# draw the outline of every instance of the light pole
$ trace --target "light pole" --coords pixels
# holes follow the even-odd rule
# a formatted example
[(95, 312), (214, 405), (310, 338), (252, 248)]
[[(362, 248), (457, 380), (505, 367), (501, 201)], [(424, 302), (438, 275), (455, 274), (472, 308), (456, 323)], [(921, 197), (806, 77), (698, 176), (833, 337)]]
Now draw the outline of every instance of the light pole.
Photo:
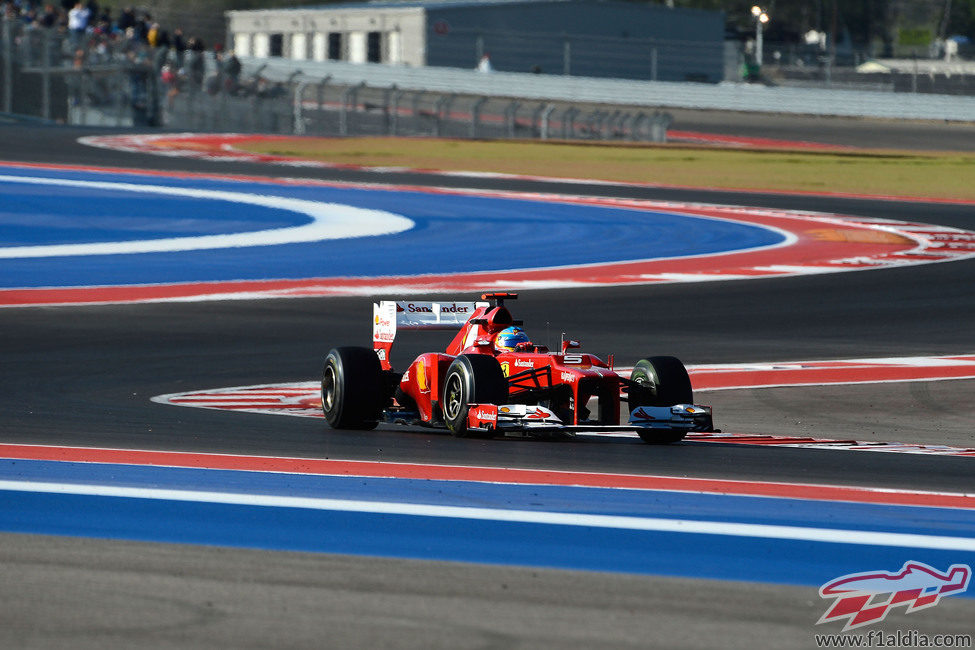
[(761, 67), (763, 60), (762, 56), (763, 34), (764, 25), (769, 22), (769, 17), (765, 10), (755, 4), (750, 10), (756, 21), (756, 64)]

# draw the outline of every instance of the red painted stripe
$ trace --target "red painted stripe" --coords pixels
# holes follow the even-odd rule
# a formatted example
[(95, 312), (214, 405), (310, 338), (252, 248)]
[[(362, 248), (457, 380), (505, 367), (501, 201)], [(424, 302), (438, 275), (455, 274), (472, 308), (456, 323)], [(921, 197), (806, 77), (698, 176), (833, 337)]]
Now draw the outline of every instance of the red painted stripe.
[(702, 390), (724, 388), (763, 387), (809, 384), (816, 385), (851, 383), (867, 383), (975, 378), (975, 366), (968, 364), (956, 366), (916, 367), (902, 366), (880, 366), (865, 368), (810, 368), (760, 371), (730, 370), (722, 372), (712, 372), (690, 371), (695, 389)]
[(677, 140), (740, 147), (768, 149), (786, 149), (838, 151), (856, 151), (861, 149), (847, 145), (837, 145), (807, 141), (794, 141), (769, 138), (725, 135), (700, 132), (673, 130), (668, 129), (667, 134), (669, 141)]
[(206, 454), (182, 452), (0, 444), (0, 458), (19, 459), (256, 471), (343, 476), (469, 481), (499, 483), (576, 486), (715, 493), (731, 495), (772, 497), (898, 505), (975, 509), (975, 494), (945, 493), (843, 486), (761, 482), (657, 476), (464, 466), (453, 466), (322, 459)]

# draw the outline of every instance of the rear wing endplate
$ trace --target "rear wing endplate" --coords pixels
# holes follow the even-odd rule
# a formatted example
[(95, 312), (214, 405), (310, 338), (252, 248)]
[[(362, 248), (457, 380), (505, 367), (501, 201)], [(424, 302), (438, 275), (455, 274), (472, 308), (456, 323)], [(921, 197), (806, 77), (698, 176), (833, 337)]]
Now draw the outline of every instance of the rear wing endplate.
[(374, 304), (373, 331), (373, 341), (376, 352), (384, 369), (389, 369), (389, 353), (398, 330), (448, 330), (459, 329), (471, 316), (477, 308), (490, 306), (488, 302), (459, 302), (455, 301), (433, 302), (407, 301), (382, 301)]

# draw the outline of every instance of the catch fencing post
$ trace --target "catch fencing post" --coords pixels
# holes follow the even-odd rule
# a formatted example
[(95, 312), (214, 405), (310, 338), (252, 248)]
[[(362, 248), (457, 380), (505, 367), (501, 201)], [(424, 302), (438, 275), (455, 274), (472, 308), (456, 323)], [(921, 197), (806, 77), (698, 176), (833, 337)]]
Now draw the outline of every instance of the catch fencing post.
[(631, 131), (628, 129), (628, 125), (632, 125), (633, 115), (632, 113), (626, 113), (620, 121), (621, 139), (626, 140), (631, 140), (633, 139)]
[(413, 133), (420, 133), (422, 124), (422, 113), (420, 107), (421, 98), (426, 94), (426, 91), (418, 90), (413, 93), (412, 105), (413, 127)]
[(395, 84), (383, 90), (383, 135), (390, 135), (391, 119), (391, 108), (392, 96), (396, 88)]
[(508, 138), (515, 138), (515, 133), (516, 119), (517, 111), (520, 105), (521, 104), (517, 101), (512, 100), (505, 110), (505, 116)]
[(535, 134), (540, 132), (540, 126), (535, 126), (540, 124), (541, 114), (544, 109), (545, 105), (540, 103), (532, 113), (531, 120), (531, 126), (532, 136), (535, 137)]
[(642, 123), (646, 118), (645, 114), (641, 111), (638, 111), (633, 117), (631, 125), (631, 140), (641, 140), (640, 131)]
[(672, 120), (672, 116), (668, 113), (656, 112), (651, 121), (651, 140), (655, 142), (660, 142), (662, 143), (667, 141), (667, 130)]
[(480, 117), (482, 106), (488, 101), (488, 97), (480, 97), (473, 105), (471, 111), (472, 115), (471, 120), (469, 135), (472, 139), (477, 137), (477, 133)]
[(597, 110), (592, 113), (587, 121), (589, 128), (589, 137), (592, 138), (595, 133), (598, 138), (602, 138), (603, 132), (603, 125), (608, 114), (601, 110)]
[(578, 109), (573, 106), (569, 106), (563, 114), (562, 131), (562, 138), (567, 139), (574, 138), (575, 136), (574, 120), (579, 111)]
[(352, 86), (345, 89), (342, 94), (340, 100), (339, 127), (339, 135), (344, 136), (348, 135), (348, 118), (347, 114), (348, 110), (349, 99), (355, 95), (356, 91), (356, 87)]
[(77, 94), (76, 98), (78, 110), (78, 124), (86, 125), (88, 117), (88, 99), (90, 92), (91, 79), (89, 71), (84, 71), (78, 75), (78, 81), (76, 85), (76, 89)]
[(540, 139), (544, 140), (548, 139), (549, 123), (551, 115), (555, 108), (553, 104), (547, 104), (541, 114), (540, 133)]
[(5, 14), (2, 18), (2, 29), (4, 70), (4, 112), (11, 113), (12, 109), (13, 67), (13, 60), (14, 50), (12, 42), (12, 33), (11, 22)]
[(623, 111), (616, 111), (609, 119), (609, 125), (608, 123), (609, 132), (607, 135), (611, 138), (615, 136), (618, 133), (622, 133), (623, 129)]
[(349, 135), (349, 108), (353, 111), (357, 111), (358, 101), (357, 97), (359, 90), (366, 87), (366, 82), (361, 82), (360, 84), (348, 88), (343, 92), (341, 100), (340, 125), (340, 135)]
[(306, 81), (301, 81), (295, 90), (293, 106), (294, 111), (293, 116), (293, 133), (296, 135), (302, 135), (306, 132), (302, 109), (303, 95), (304, 91), (308, 84)]
[(316, 97), (319, 111), (324, 111), (325, 89), (332, 77), (332, 75), (326, 75), (317, 85), (316, 91), (317, 93)]
[(400, 101), (405, 93), (405, 91), (397, 88), (394, 84), (393, 89), (392, 102), (391, 135), (395, 136), (398, 135), (399, 116), (400, 108)]
[(51, 117), (51, 59), (50, 55), (51, 49), (51, 38), (50, 31), (44, 30), (43, 44), (42, 65), (42, 117), (48, 121)]
[(442, 126), (444, 121), (449, 121), (450, 117), (450, 112), (451, 106), (456, 97), (456, 94), (451, 94), (441, 98), (438, 102), (436, 108), (437, 118), (435, 135), (438, 136), (442, 135)]
[(325, 130), (325, 121), (323, 116), (325, 109), (325, 100), (326, 88), (332, 77), (330, 73), (324, 77), (316, 86), (316, 96), (318, 112), (318, 122), (320, 125), (318, 131), (323, 134)]

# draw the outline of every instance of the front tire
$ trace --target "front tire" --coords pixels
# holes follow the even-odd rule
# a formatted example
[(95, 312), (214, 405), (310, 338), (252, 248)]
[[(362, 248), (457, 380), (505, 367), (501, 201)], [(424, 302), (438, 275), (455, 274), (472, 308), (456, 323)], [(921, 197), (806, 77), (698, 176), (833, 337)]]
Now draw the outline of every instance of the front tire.
[(497, 360), (490, 355), (459, 355), (448, 368), (443, 385), (441, 401), (445, 423), (452, 434), (457, 437), (466, 437), (472, 433), (467, 426), (467, 419), (470, 403), (503, 405), (508, 399), (508, 382)]
[(342, 429), (372, 430), (376, 427), (381, 416), (384, 403), (384, 390), (380, 360), (372, 349), (360, 347), (339, 347), (331, 350), (326, 357), (322, 380), (322, 405), (325, 418), (333, 428)]
[[(629, 391), (628, 402), (631, 411), (641, 406), (672, 406), (678, 404), (693, 404), (693, 389), (686, 369), (680, 360), (671, 356), (654, 356), (639, 360), (633, 369), (630, 379), (638, 385)], [(666, 444), (680, 441), (687, 433), (683, 430), (646, 429), (637, 431), (644, 442), (655, 444)]]

